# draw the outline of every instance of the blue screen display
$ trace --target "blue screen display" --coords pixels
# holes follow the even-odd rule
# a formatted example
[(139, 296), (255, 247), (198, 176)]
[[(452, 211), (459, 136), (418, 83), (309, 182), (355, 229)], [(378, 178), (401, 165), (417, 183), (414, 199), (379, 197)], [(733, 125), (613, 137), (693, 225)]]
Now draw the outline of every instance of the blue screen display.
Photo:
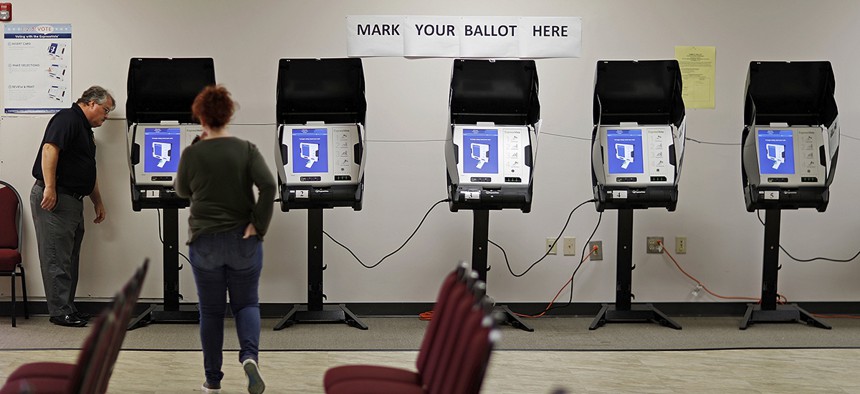
[(462, 151), (463, 173), (472, 174), (497, 174), (499, 171), (499, 137), (497, 129), (463, 129), (463, 144)]
[(144, 172), (149, 173), (175, 173), (178, 168), (181, 151), (181, 128), (144, 128)]
[(317, 128), (315, 129), (292, 129), (292, 169), (293, 173), (328, 173), (328, 157), (329, 153), (328, 146), (328, 128)]
[(640, 174), (644, 173), (642, 137), (642, 129), (609, 129), (607, 132), (607, 146), (606, 159), (608, 163), (608, 170), (609, 174)]
[(795, 174), (795, 167), (793, 137), (793, 130), (758, 130), (757, 135), (759, 167), (761, 174)]

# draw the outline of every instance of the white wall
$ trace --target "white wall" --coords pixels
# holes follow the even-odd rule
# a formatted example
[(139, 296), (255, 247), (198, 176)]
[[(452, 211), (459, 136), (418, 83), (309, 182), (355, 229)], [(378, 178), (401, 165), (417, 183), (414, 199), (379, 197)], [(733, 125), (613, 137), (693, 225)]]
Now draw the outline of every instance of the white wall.
[[(73, 27), (73, 97), (97, 83), (112, 90), (119, 104), (113, 118), (96, 131), (100, 183), (108, 212), (106, 223), (87, 226), (78, 295), (109, 298), (146, 255), (156, 259), (142, 297), (161, 297), (161, 254), (155, 211), (132, 212), (125, 154), (125, 84), (130, 57), (214, 57), (217, 81), (229, 87), (240, 106), (230, 132), (255, 142), (266, 155), (274, 150), (276, 65), (279, 58), (346, 56), (345, 17), (349, 15), (411, 15), (578, 16), (583, 18), (583, 58), (537, 60), (544, 131), (557, 134), (541, 136), (533, 209), (527, 216), (517, 211), (491, 212), (490, 238), (506, 247), (515, 271), (520, 272), (543, 253), (544, 238), (558, 234), (571, 208), (591, 197), (589, 146), (594, 70), (597, 59), (671, 59), (676, 45), (705, 45), (717, 48), (716, 109), (688, 111), (688, 137), (706, 141), (739, 143), (743, 119), (743, 88), (750, 60), (831, 60), (837, 80), (836, 94), (844, 137), (828, 212), (784, 211), (781, 242), (795, 256), (850, 257), (859, 249), (860, 213), (853, 204), (859, 191), (858, 168), (860, 87), (856, 38), (860, 36), (860, 2), (755, 0), (463, 1), (331, 0), (327, 1), (99, 0), (76, 1), (14, 0), (14, 23), (71, 23)], [(443, 149), (451, 59), (371, 58), (366, 60), (368, 153), (364, 210), (356, 212), (346, 208), (325, 211), (326, 230), (370, 263), (400, 246), (432, 203), (446, 197)], [(686, 270), (723, 295), (760, 296), (763, 226), (745, 209), (741, 192), (739, 147), (689, 143), (680, 185), (680, 201), (674, 213), (659, 209), (635, 211), (634, 290), (638, 301), (715, 301), (711, 296), (691, 297), (692, 283), (680, 274), (665, 256), (644, 254), (645, 235), (663, 235), (671, 248), (677, 235), (688, 237), (688, 253), (677, 257)], [(374, 270), (363, 269), (343, 250), (326, 240), (325, 291), (330, 302), (431, 302), (442, 276), (459, 260), (470, 258), (471, 213), (452, 213), (440, 205), (408, 246)], [(302, 302), (306, 300), (306, 212), (281, 212), (277, 207), (265, 246), (265, 265), (260, 294), (263, 302)], [(783, 256), (779, 291), (793, 301), (860, 301), (860, 263), (796, 263)], [(570, 275), (578, 257), (551, 256), (521, 279), (508, 274), (498, 249), (490, 248), (489, 293), (502, 302), (548, 302)], [(16, 186), (27, 199), (32, 182), (30, 171), (48, 116), (0, 116), (0, 177)], [(605, 261), (586, 264), (577, 276), (575, 302), (614, 301), (616, 211), (607, 211), (595, 238), (604, 241)], [(29, 206), (26, 208), (25, 262), (34, 299), (43, 294)], [(598, 216), (590, 203), (575, 213), (565, 235), (576, 237), (579, 248), (591, 232)], [(197, 300), (190, 268), (181, 271), (181, 288), (186, 300)], [(187, 212), (182, 212), (180, 228), (184, 244)], [(8, 296), (8, 282), (1, 282), (0, 294)], [(93, 220), (91, 204), (87, 203), (86, 220)]]

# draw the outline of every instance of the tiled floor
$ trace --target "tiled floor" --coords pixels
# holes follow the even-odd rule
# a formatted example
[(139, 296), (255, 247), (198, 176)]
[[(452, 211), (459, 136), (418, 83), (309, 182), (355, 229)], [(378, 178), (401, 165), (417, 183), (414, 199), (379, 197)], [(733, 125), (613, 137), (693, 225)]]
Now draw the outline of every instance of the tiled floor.
[[(494, 353), (483, 389), (483, 393), (550, 393), (559, 388), (571, 393), (860, 393), (860, 377), (856, 373), (856, 366), (860, 359), (860, 349), (758, 349), (744, 350), (613, 352), (591, 351), (498, 351)], [(265, 352), (261, 352), (261, 368), (267, 383), (267, 393), (322, 393), (322, 375), (328, 367), (350, 363), (368, 363), (413, 368), (416, 352), (365, 351), (321, 352), (286, 351)], [(115, 367), (109, 393), (199, 393), (202, 380), (202, 354), (196, 351), (122, 351)], [(1, 351), (0, 356), (0, 379), (4, 379), (18, 365), (29, 362), (47, 360), (73, 362), (77, 351)], [(245, 393), (244, 378), (234, 352), (226, 352), (222, 394)]]

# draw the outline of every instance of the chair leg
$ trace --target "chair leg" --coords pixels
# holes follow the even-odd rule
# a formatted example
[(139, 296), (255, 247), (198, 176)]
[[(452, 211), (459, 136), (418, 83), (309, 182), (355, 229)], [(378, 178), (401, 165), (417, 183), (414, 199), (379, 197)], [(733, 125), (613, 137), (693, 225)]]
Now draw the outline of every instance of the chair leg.
[(23, 265), (19, 264), (20, 273), (21, 279), (21, 283), (23, 299), (24, 307), (24, 313), (25, 319), (29, 319), (28, 301), (26, 287), (26, 279), (24, 270)]
[(11, 274), (11, 313), (12, 327), (16, 327), (16, 293), (15, 284), (16, 274), (14, 269)]

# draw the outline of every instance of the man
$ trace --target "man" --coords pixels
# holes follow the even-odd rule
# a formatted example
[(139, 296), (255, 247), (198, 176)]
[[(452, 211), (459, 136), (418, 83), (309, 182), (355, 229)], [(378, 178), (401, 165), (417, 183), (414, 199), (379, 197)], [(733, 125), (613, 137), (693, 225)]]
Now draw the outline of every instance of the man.
[(42, 275), (51, 322), (60, 326), (81, 327), (86, 326), (89, 315), (79, 312), (73, 303), (78, 277), (80, 249), (84, 233), (83, 210), (83, 198), (88, 195), (94, 206), (96, 217), (94, 223), (101, 223), (105, 218), (105, 210), (101, 197), (97, 180), (93, 128), (101, 126), (115, 106), (114, 98), (102, 87), (92, 86), (68, 109), (61, 110), (51, 118), (48, 124), (33, 167), (32, 173), (36, 181), (31, 191), (30, 201), (36, 234)]

